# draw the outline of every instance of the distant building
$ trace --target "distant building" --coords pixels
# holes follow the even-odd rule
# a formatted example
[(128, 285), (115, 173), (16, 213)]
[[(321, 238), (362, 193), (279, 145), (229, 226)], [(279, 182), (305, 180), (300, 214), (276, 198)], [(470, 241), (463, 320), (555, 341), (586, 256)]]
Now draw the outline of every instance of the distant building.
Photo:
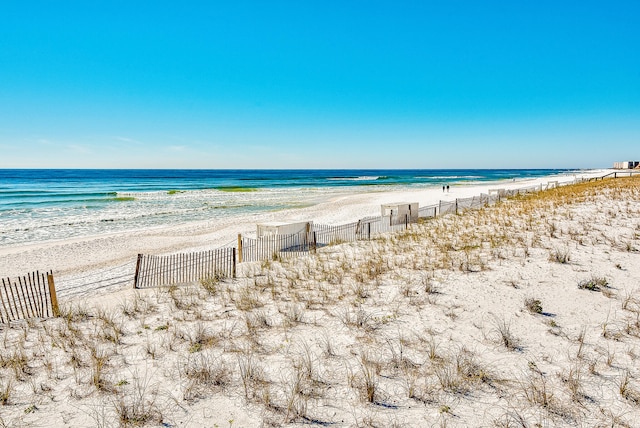
[(614, 162), (614, 169), (633, 169), (640, 168), (640, 161), (624, 161), (620, 162)]

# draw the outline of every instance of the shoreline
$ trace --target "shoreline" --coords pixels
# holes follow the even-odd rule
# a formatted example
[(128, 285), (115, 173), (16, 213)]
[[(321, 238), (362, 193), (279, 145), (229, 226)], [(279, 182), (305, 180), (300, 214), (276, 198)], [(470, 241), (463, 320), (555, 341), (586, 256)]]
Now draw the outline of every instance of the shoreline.
[(446, 201), (478, 195), (496, 187), (508, 189), (554, 181), (565, 182), (573, 180), (574, 176), (589, 177), (605, 175), (610, 169), (585, 170), (580, 174), (563, 174), (510, 181), (504, 180), (490, 181), (466, 185), (458, 184), (451, 187), (449, 192), (443, 193), (440, 187), (428, 188), (377, 191), (373, 189), (367, 192), (357, 191), (339, 194), (310, 206), (265, 212), (241, 214), (217, 219), (191, 221), (175, 225), (153, 226), (139, 230), (119, 232), (49, 241), (35, 242), (0, 248), (0, 271), (3, 277), (15, 277), (34, 271), (53, 270), (59, 279), (68, 280), (91, 273), (99, 274), (100, 270), (110, 269), (135, 260), (138, 253), (167, 254), (183, 251), (198, 251), (220, 247), (235, 241), (238, 233), (249, 234), (255, 231), (256, 223), (273, 221), (304, 220), (330, 224), (341, 224), (357, 220), (366, 216), (379, 215), (380, 205), (404, 200), (418, 202), (422, 206), (434, 204), (441, 200)]

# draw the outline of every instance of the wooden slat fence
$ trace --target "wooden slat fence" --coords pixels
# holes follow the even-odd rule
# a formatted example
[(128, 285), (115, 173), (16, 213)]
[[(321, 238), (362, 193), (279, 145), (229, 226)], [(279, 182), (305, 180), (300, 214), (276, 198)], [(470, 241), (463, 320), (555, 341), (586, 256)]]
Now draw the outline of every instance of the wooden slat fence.
[(501, 198), (507, 196), (501, 196), (506, 194), (505, 189), (495, 190), (496, 194), (491, 195), (485, 194), (468, 198), (458, 198), (453, 201), (440, 201), (437, 207), (437, 215), (455, 214), (459, 214), (472, 209), (478, 209), (493, 204)]
[[(289, 235), (276, 235), (258, 238), (238, 237), (238, 249), (239, 262), (268, 260), (305, 254), (320, 247), (345, 242), (371, 239), (383, 233), (393, 232), (407, 229), (413, 221), (407, 216), (382, 216), (363, 218), (357, 222), (341, 225), (331, 225), (313, 224), (312, 231)], [(471, 209), (478, 209), (494, 204), (502, 199), (549, 189), (559, 185), (557, 181), (552, 181), (546, 184), (515, 189), (491, 189), (488, 194), (482, 194), (469, 198), (459, 198), (453, 201), (441, 201), (437, 204), (419, 208), (418, 218), (431, 218), (452, 213), (459, 214)], [(579, 182), (594, 180), (577, 178), (573, 181), (560, 184), (569, 185)]]
[(337, 244), (343, 242), (352, 242), (360, 239), (364, 239), (364, 230), (362, 222), (360, 221), (342, 225), (333, 225), (313, 224), (314, 237), (316, 246), (324, 246)]
[(473, 197), (469, 198), (462, 198), (456, 199), (457, 207), (457, 213), (459, 214), (465, 211), (473, 209), (478, 208), (481, 206), (480, 202), (477, 198)]
[(500, 200), (498, 195), (490, 194), (484, 194), (484, 193), (480, 195), (483, 197), (483, 200), (486, 200), (486, 203), (488, 206), (493, 205)]
[(210, 277), (236, 277), (236, 248), (222, 248), (214, 250), (190, 253), (184, 253), (162, 256), (139, 254), (134, 281), (134, 288), (143, 288), (191, 283)]
[(454, 200), (454, 202), (444, 201), (441, 200), (439, 203), (438, 215), (444, 215), (452, 213), (455, 214), (457, 211), (457, 204)]
[(384, 233), (406, 230), (411, 223), (408, 216), (381, 216), (377, 217), (369, 217), (365, 218), (360, 221), (362, 226), (363, 231), (361, 239), (370, 239)]
[(46, 318), (59, 316), (59, 311), (53, 276), (51, 272), (44, 273), (34, 272), (27, 275), (13, 280), (9, 278), (3, 278), (0, 290), (0, 323), (8, 323), (12, 321), (34, 318)]
[(524, 194), (533, 193), (539, 190), (539, 187), (537, 186), (529, 186), (531, 187), (527, 187), (518, 189), (519, 190), (519, 194)]
[(431, 205), (429, 206), (419, 207), (419, 218), (433, 218), (437, 216), (438, 209), (438, 205)]
[(612, 172), (600, 178), (602, 179), (613, 176), (613, 178), (624, 177), (630, 177), (637, 174), (640, 174), (640, 170), (622, 170), (618, 171)]
[(240, 262), (272, 260), (305, 254), (312, 250), (315, 250), (314, 232), (300, 232), (302, 233), (283, 235), (269, 235), (258, 238), (252, 238), (243, 236), (239, 237), (240, 253)]

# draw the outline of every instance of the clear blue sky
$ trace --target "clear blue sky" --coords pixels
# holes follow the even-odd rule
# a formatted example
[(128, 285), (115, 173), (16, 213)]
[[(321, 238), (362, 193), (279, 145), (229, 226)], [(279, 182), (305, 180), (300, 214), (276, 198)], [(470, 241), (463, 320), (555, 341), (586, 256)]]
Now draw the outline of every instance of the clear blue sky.
[(42, 167), (125, 168), (398, 168), (609, 167), (614, 160), (640, 159), (640, 1), (339, 1), (205, 1), (201, 2), (79, 1), (41, 2), (4, 0), (0, 5), (0, 168)]

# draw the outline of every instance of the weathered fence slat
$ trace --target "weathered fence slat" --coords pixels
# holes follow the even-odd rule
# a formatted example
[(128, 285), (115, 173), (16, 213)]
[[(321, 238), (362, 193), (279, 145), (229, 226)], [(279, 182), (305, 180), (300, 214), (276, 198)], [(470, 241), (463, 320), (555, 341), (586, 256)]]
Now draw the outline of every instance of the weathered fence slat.
[[(16, 308), (15, 303), (15, 301), (13, 306), (9, 298), (9, 291), (7, 291), (7, 286), (5, 282), (5, 281), (4, 277), (2, 280), (4, 291), (4, 295), (6, 298), (7, 305), (10, 311), (9, 317), (12, 318), (17, 319), (17, 314), (14, 312), (14, 308)], [(4, 303), (4, 297), (3, 299), (3, 305)], [(16, 313), (18, 309), (15, 309)], [(10, 279), (9, 281), (8, 279), (9, 283), (10, 285)]]
[(28, 289), (32, 298), (34, 311), (37, 316), (41, 316), (41, 312), (39, 304), (39, 297), (36, 293), (33, 286), (32, 276), (36, 274), (35, 273), (31, 273), (26, 276), (25, 282), (28, 283)]
[(45, 274), (38, 271), (36, 274), (37, 281), (38, 293), (41, 299), (42, 315), (43, 317), (47, 317), (51, 316), (51, 312), (49, 310), (49, 300), (46, 289), (45, 284)]
[(42, 289), (40, 279), (40, 273), (36, 272), (33, 279), (35, 289), (37, 290), (37, 293), (39, 297), (39, 304), (41, 316), (44, 317), (46, 312), (46, 303), (44, 299), (44, 297), (46, 294), (42, 292)]
[[(9, 322), (10, 316), (13, 314), (10, 314), (8, 308), (12, 307), (6, 305), (2, 291), (0, 289), (0, 301), (2, 304), (3, 311), (2, 313), (2, 317), (0, 320), (3, 324)], [(4, 281), (4, 279), (2, 279), (3, 285), (4, 290), (5, 288), (5, 295), (6, 293), (6, 287)]]
[(55, 317), (59, 316), (59, 309), (57, 299), (56, 291), (55, 289), (54, 278), (52, 274), (47, 274), (47, 279), (49, 290), (52, 309), (53, 314)]
[[(17, 289), (17, 285), (15, 285), (15, 289), (16, 293), (14, 293), (14, 287), (10, 286), (10, 291), (11, 291), (14, 302), (16, 305), (16, 313), (18, 313), (18, 309), (19, 307), (23, 319), (26, 318), (22, 304), (20, 300), (20, 296)], [(15, 297), (17, 294), (17, 300), (16, 297)]]
[(26, 296), (29, 301), (29, 305), (31, 309), (32, 316), (39, 316), (39, 313), (37, 305), (37, 296), (33, 293), (33, 289), (30, 284), (30, 275), (28, 275), (24, 278), (24, 282), (26, 291)]
[[(49, 271), (46, 275), (50, 280), (50, 285), (48, 291), (44, 284), (44, 275), (37, 271), (12, 280), (11, 278), (2, 278), (2, 286), (0, 289), (0, 323), (8, 323), (12, 321), (23, 320), (34, 318), (43, 318), (59, 315), (57, 299), (53, 282), (53, 276)], [(52, 308), (51, 312), (48, 307)]]

